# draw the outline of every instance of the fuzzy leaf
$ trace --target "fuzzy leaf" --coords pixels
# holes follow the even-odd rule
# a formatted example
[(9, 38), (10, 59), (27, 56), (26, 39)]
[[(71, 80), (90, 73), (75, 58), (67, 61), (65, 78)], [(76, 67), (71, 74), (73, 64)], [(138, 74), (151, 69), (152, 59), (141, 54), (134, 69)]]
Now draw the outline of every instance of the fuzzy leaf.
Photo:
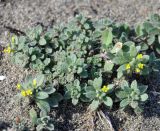
[(105, 61), (104, 70), (105, 72), (109, 72), (112, 71), (114, 64), (110, 61)]
[(77, 105), (79, 100), (77, 99), (72, 99), (72, 103), (73, 105)]
[(103, 100), (104, 104), (109, 107), (112, 107), (113, 103), (112, 99), (109, 97), (105, 97)]
[(131, 88), (135, 90), (137, 90), (137, 81), (135, 79), (131, 84)]
[(48, 102), (43, 100), (38, 100), (37, 103), (38, 107), (43, 111), (48, 112), (50, 112), (50, 107)]
[(47, 93), (47, 94), (51, 94), (55, 92), (57, 90), (51, 86), (47, 86), (43, 91)]
[(95, 78), (93, 82), (93, 85), (95, 89), (100, 88), (101, 88), (102, 84), (102, 78), (100, 76), (99, 78)]
[(104, 47), (108, 47), (112, 42), (113, 37), (112, 33), (112, 29), (110, 28), (106, 29), (104, 32), (103, 30), (102, 37), (102, 43), (106, 46)]
[(55, 93), (51, 95), (47, 100), (49, 103), (51, 107), (58, 107), (59, 102), (63, 99), (63, 96), (59, 93)]
[(36, 76), (37, 86), (41, 86), (43, 83), (45, 79), (45, 76), (43, 74), (39, 74)]
[(37, 112), (32, 108), (29, 112), (30, 117), (33, 124), (36, 124), (37, 122)]
[(46, 40), (42, 37), (41, 37), (39, 41), (39, 45), (43, 46), (47, 44)]
[(93, 100), (91, 104), (90, 105), (91, 110), (94, 111), (99, 107), (100, 102), (97, 100)]
[(117, 91), (116, 94), (117, 97), (121, 99), (127, 98), (128, 96), (128, 94), (126, 92), (122, 91)]
[(39, 99), (45, 99), (49, 97), (47, 93), (45, 92), (41, 92), (43, 91), (36, 93), (36, 98)]
[(148, 95), (146, 93), (140, 96), (141, 97), (141, 101), (146, 101), (148, 99)]
[(94, 91), (87, 91), (85, 94), (86, 97), (90, 99), (94, 99), (96, 96), (96, 92)]
[(135, 29), (137, 36), (142, 36), (143, 34), (143, 26), (144, 25), (141, 24), (137, 25)]
[(138, 102), (136, 101), (132, 101), (130, 105), (131, 105), (132, 108), (136, 108), (138, 106)]
[(120, 103), (120, 107), (122, 107), (122, 108), (127, 106), (129, 103), (128, 99), (123, 99)]

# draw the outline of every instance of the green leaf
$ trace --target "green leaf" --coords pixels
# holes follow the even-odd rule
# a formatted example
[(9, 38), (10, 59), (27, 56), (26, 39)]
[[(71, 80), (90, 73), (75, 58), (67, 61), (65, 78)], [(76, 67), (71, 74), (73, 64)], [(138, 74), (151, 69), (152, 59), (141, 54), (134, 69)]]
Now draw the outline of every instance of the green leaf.
[(143, 26), (144, 25), (140, 24), (136, 26), (135, 31), (137, 35), (138, 36), (142, 36), (143, 34)]
[(94, 111), (98, 108), (100, 103), (99, 100), (93, 100), (91, 104), (90, 105), (91, 110)]
[(138, 86), (137, 88), (137, 81), (135, 79), (131, 84), (131, 88), (135, 90), (137, 90)]
[(94, 91), (87, 91), (85, 94), (86, 97), (90, 99), (94, 99), (96, 96), (96, 92)]
[(112, 99), (109, 97), (105, 97), (103, 100), (104, 104), (109, 107), (112, 107), (113, 103)]
[(122, 108), (127, 106), (129, 103), (128, 99), (123, 99), (120, 103), (120, 107)]
[(122, 91), (117, 91), (116, 94), (117, 97), (121, 99), (127, 98), (128, 96), (128, 94), (126, 92)]
[(112, 70), (114, 66), (114, 64), (110, 61), (105, 61), (104, 70), (105, 72), (109, 72), (112, 71)]
[(42, 124), (38, 124), (40, 125), (37, 125), (36, 130), (39, 131), (43, 131), (44, 127)]
[(98, 87), (98, 89), (101, 88), (102, 84), (102, 77), (98, 77), (100, 78), (95, 78), (93, 82), (93, 85), (96, 90)]
[(41, 86), (43, 83), (45, 79), (45, 75), (41, 74), (39, 74), (36, 76), (37, 86)]
[(53, 107), (58, 107), (58, 103), (63, 99), (63, 96), (59, 93), (55, 93), (51, 95), (47, 100), (48, 101), (50, 106)]
[(142, 94), (146, 92), (148, 87), (149, 86), (144, 85), (140, 85), (142, 86), (139, 86), (140, 93)]
[(41, 25), (39, 25), (35, 27), (35, 31), (37, 35), (40, 35), (41, 34), (43, 30)]
[(42, 111), (49, 112), (50, 112), (50, 107), (48, 102), (43, 100), (39, 100), (37, 101), (37, 105)]
[(120, 85), (123, 90), (125, 87), (129, 87), (129, 85), (127, 81), (125, 80), (124, 79), (121, 83), (121, 85)]
[(77, 73), (80, 74), (83, 70), (83, 68), (82, 67), (78, 67)]
[(46, 46), (45, 51), (47, 54), (51, 54), (52, 52), (52, 48), (51, 47), (47, 47)]
[(88, 73), (87, 70), (83, 70), (80, 74), (81, 77), (83, 78), (87, 78), (88, 77)]
[(72, 99), (72, 103), (73, 105), (77, 105), (79, 100), (77, 99)]
[(44, 88), (46, 89), (42, 90), (48, 94), (51, 94), (55, 92), (57, 90), (51, 86), (48, 86)]
[(36, 98), (39, 99), (45, 99), (49, 97), (47, 93), (45, 92), (39, 91), (41, 92), (36, 93)]
[(141, 101), (143, 101), (143, 102), (147, 100), (148, 99), (148, 95), (146, 93), (140, 96), (141, 97)]
[(138, 105), (134, 110), (135, 113), (138, 114), (142, 112), (143, 111)]
[(41, 37), (39, 41), (39, 45), (43, 46), (47, 44), (46, 40), (42, 37)]
[(50, 58), (46, 58), (43, 62), (45, 65), (46, 66), (50, 64), (51, 60)]
[(16, 64), (22, 67), (25, 67), (27, 64), (29, 59), (28, 56), (20, 52), (16, 53), (14, 57), (16, 59), (14, 59)]
[(116, 53), (122, 49), (123, 44), (121, 42), (117, 42), (114, 46), (112, 50), (111, 49), (111, 53)]
[(18, 50), (22, 50), (23, 49), (25, 45), (26, 39), (24, 36), (20, 36), (19, 39), (18, 46)]
[(119, 71), (117, 74), (117, 78), (121, 78), (123, 76), (123, 72)]
[(112, 30), (113, 29), (110, 28), (106, 29), (106, 30), (102, 32), (102, 42), (107, 48), (112, 42), (113, 37), (112, 33)]
[(155, 36), (153, 35), (149, 36), (149, 38), (147, 40), (148, 45), (152, 45), (153, 44), (155, 40)]
[(135, 46), (136, 45), (131, 45), (130, 48), (130, 55), (131, 57), (135, 57), (137, 54), (137, 50)]
[(160, 35), (158, 35), (158, 41), (160, 45)]
[(141, 51), (146, 51), (149, 47), (146, 43), (142, 43), (140, 44), (141, 46)]
[(31, 57), (31, 61), (35, 61), (37, 57), (35, 56), (37, 55), (32, 55)]
[(132, 108), (136, 108), (138, 106), (138, 102), (136, 101), (132, 101), (130, 105), (131, 105)]
[(37, 113), (33, 108), (31, 109), (30, 109), (29, 113), (32, 123), (35, 124), (37, 123)]

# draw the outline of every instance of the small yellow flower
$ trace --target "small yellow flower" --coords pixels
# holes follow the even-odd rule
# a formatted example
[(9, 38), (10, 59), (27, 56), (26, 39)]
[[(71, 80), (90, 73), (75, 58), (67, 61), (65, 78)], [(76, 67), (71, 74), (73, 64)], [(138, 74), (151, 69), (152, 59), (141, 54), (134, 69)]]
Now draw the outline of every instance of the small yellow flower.
[(11, 54), (9, 53), (14, 52), (11, 48), (12, 47), (9, 46), (2, 51), (5, 53)]
[(25, 97), (27, 96), (27, 95), (26, 91), (22, 90), (24, 91), (21, 91), (21, 95)]
[(143, 57), (143, 55), (142, 54), (138, 54), (136, 58), (138, 59), (142, 59)]
[(138, 68), (143, 69), (144, 68), (144, 64), (140, 63), (138, 64)]
[(30, 89), (26, 90), (26, 92), (27, 96), (32, 95), (32, 91), (33, 90)]
[(13, 45), (15, 42), (15, 36), (12, 36), (11, 41)]
[(35, 78), (33, 81), (33, 86), (36, 86), (37, 84), (37, 82)]
[(130, 64), (126, 64), (126, 70), (127, 70), (131, 68)]
[(102, 92), (106, 92), (104, 93), (108, 92), (109, 88), (108, 87), (104, 85), (102, 89), (101, 88)]
[(135, 70), (136, 73), (139, 73), (140, 71), (139, 67), (138, 69), (137, 67)]
[(21, 89), (21, 85), (18, 83), (17, 85), (17, 89), (20, 90)]

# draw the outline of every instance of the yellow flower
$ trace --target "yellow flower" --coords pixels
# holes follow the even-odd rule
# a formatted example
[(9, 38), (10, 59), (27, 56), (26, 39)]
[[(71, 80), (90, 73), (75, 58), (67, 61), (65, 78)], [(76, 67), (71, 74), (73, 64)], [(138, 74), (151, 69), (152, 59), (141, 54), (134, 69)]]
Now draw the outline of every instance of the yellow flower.
[(22, 90), (24, 91), (21, 91), (21, 95), (25, 97), (27, 96), (27, 95), (26, 91)]
[(142, 59), (143, 57), (143, 55), (142, 54), (138, 54), (136, 58), (138, 59)]
[(144, 64), (140, 63), (138, 64), (138, 68), (143, 69), (144, 68)]
[(26, 90), (26, 94), (29, 96), (30, 95), (32, 95), (32, 91), (33, 90), (30, 89)]
[(137, 67), (135, 70), (136, 73), (139, 73), (140, 71), (139, 67), (138, 69)]
[(15, 42), (15, 37), (13, 35), (11, 39), (12, 44), (16, 43)]
[(108, 87), (104, 85), (102, 89), (101, 88), (102, 92), (106, 92), (104, 93), (108, 92), (109, 88)]
[(126, 70), (127, 70), (131, 68), (130, 64), (126, 64)]
[(36, 86), (37, 84), (37, 82), (35, 78), (33, 81), (33, 86)]
[(18, 82), (17, 87), (18, 91), (21, 87), (21, 86)]
[(13, 53), (13, 51), (10, 46), (9, 46), (2, 51), (5, 53), (6, 53), (10, 54), (12, 51)]

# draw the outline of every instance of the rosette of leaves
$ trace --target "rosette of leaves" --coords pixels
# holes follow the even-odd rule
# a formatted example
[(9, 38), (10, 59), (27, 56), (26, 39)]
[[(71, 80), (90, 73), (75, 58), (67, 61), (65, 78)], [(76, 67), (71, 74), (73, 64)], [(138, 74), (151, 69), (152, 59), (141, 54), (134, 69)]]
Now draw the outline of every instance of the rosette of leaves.
[[(41, 74), (38, 74), (34, 79), (32, 76), (28, 76), (25, 81), (21, 84), (21, 86), (20, 90), (23, 97), (29, 101), (30, 101), (31, 104), (35, 103), (38, 107), (40, 110), (40, 115), (44, 116), (45, 115), (50, 112), (50, 107), (57, 107), (60, 100), (61, 102), (62, 98), (62, 95), (56, 92), (56, 89), (51, 85), (53, 84), (49, 84), (46, 82), (45, 75)], [(27, 92), (29, 89), (30, 93), (28, 95)]]
[(149, 50), (147, 49), (155, 51), (158, 54), (160, 54), (160, 16), (157, 14), (152, 14), (149, 18), (149, 19), (145, 21), (141, 24), (138, 24), (135, 29), (136, 35), (137, 35), (137, 39), (141, 40), (140, 41), (139, 43), (142, 45), (144, 50)]
[[(106, 59), (105, 62), (104, 67), (104, 71), (108, 72), (112, 72), (114, 66), (117, 67), (117, 77), (120, 78), (123, 76), (127, 76), (127, 75), (131, 76), (134, 73), (136, 73), (136, 69), (138, 68), (138, 64), (142, 64), (144, 66), (138, 74), (143, 75), (148, 75), (149, 73), (149, 56), (147, 55), (142, 55), (142, 58), (140, 59), (137, 58), (137, 56), (141, 50), (141, 46), (135, 46), (135, 43), (131, 41), (130, 41), (123, 43), (119, 42), (115, 44), (115, 45), (110, 52), (107, 53), (108, 57), (107, 61)], [(129, 65), (129, 68), (126, 68), (126, 65)]]
[(143, 85), (138, 85), (136, 80), (134, 80), (131, 84), (130, 86), (128, 82), (124, 80), (121, 84), (119, 89), (116, 92), (116, 96), (119, 98), (120, 102), (120, 108), (125, 109), (126, 107), (130, 107), (134, 109), (135, 113), (138, 113), (142, 111), (141, 105), (148, 99), (148, 95), (145, 93), (147, 89), (147, 86)]
[(31, 109), (30, 112), (30, 114), (32, 121), (33, 124), (36, 125), (36, 130), (39, 131), (47, 130), (48, 131), (53, 131), (54, 129), (53, 120), (49, 117), (51, 116), (44, 116), (46, 115), (39, 117), (41, 118), (38, 117), (37, 112), (33, 109)]
[(81, 95), (82, 90), (81, 92), (82, 89), (81, 88), (80, 81), (77, 79), (75, 79), (73, 83), (67, 84), (65, 90), (65, 96), (63, 96), (67, 99), (72, 99), (73, 106), (74, 104), (75, 106), (78, 102)]
[(98, 109), (98, 108), (101, 104), (105, 104), (104, 105), (111, 108), (113, 104), (112, 97), (111, 99), (110, 94), (113, 89), (113, 86), (115, 85), (111, 84), (107, 85), (108, 90), (107, 92), (103, 92), (101, 86), (102, 88), (102, 77), (98, 77), (100, 78), (95, 78), (93, 81), (89, 80), (87, 85), (84, 88), (83, 96), (82, 101), (89, 102), (91, 102), (90, 107), (92, 111), (93, 109), (93, 111), (97, 109)]
[(17, 36), (15, 35), (11, 38), (14, 39), (11, 43), (11, 47), (14, 51), (12, 54), (12, 61), (20, 66), (25, 67), (29, 67), (36, 70), (41, 71), (48, 73), (50, 72), (50, 65), (51, 67), (53, 63), (52, 54), (56, 47), (55, 46), (54, 41), (52, 41), (52, 38), (54, 38), (53, 32), (50, 30), (49, 30), (44, 33), (44, 32), (41, 26), (38, 26), (34, 28), (27, 31), (25, 36)]
[[(62, 44), (62, 48), (58, 51), (54, 52), (54, 55), (53, 53), (55, 63), (52, 69), (53, 73), (53, 78), (57, 78), (60, 84), (64, 85), (67, 83), (73, 82), (75, 77), (78, 77), (82, 79), (88, 79), (89, 76), (93, 77), (94, 72), (97, 72), (97, 75), (99, 71), (96, 67), (100, 68), (101, 58), (97, 56), (100, 50), (99, 51), (100, 46), (97, 41), (98, 37), (94, 37), (94, 31), (95, 29), (91, 20), (84, 17), (85, 16), (80, 15), (71, 21), (61, 30), (57, 39)], [(95, 70), (97, 71), (93, 71), (93, 69)]]

